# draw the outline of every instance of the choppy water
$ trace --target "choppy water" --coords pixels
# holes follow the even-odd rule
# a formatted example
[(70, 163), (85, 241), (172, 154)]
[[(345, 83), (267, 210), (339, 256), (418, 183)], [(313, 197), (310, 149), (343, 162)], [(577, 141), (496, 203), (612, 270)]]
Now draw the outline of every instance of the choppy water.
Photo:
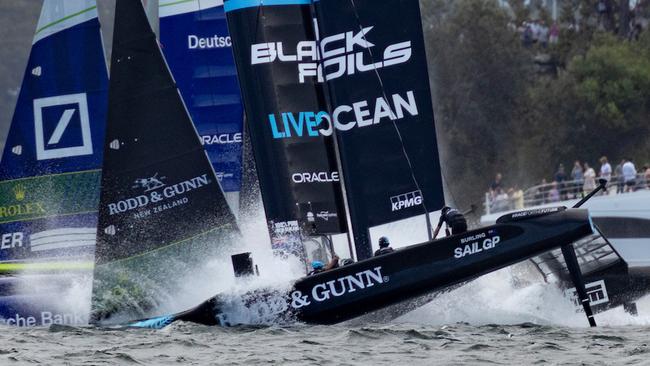
[(111, 330), (82, 327), (58, 326), (26, 329), (0, 327), (0, 365), (44, 364), (49, 365), (208, 365), (250, 365), (254, 364), (335, 365), (414, 365), (445, 364), (454, 365), (505, 364), (526, 365), (531, 364), (650, 365), (650, 297), (638, 302), (640, 315), (635, 318), (618, 309), (597, 315), (596, 320), (603, 326), (589, 330), (583, 315), (575, 312), (569, 301), (553, 286), (540, 284), (513, 287), (510, 270), (504, 270), (484, 277), (392, 322), (381, 324), (353, 322), (334, 326), (309, 326), (305, 325), (221, 328), (179, 323), (162, 330)]
[[(572, 304), (555, 285), (529, 281), (521, 268), (514, 267), (489, 274), (454, 291), (440, 296), (425, 306), (394, 321), (380, 324), (356, 321), (334, 326), (310, 326), (304, 325), (221, 328), (207, 327), (186, 323), (174, 324), (162, 330), (109, 330), (86, 327), (56, 326), (29, 329), (0, 326), (0, 365), (239, 365), (273, 364), (292, 365), (462, 365), (495, 364), (527, 365), (531, 364), (650, 365), (650, 296), (637, 303), (640, 315), (634, 318), (618, 308), (596, 316), (599, 328), (589, 329), (583, 314), (577, 313)], [(300, 264), (281, 261), (269, 254), (260, 254), (260, 248), (267, 248), (268, 239), (258, 233), (245, 242), (251, 243), (262, 273), (273, 274), (256, 279), (256, 283), (237, 283), (223, 262), (197, 270), (201, 275), (212, 276), (216, 280), (207, 288), (197, 288), (188, 280), (188, 292), (177, 299), (166, 311), (177, 311), (197, 304), (213, 293), (245, 290), (250, 287), (286, 284), (303, 270)], [(61, 296), (67, 305), (80, 311), (87, 310), (91, 283), (86, 283)], [(264, 227), (257, 232), (266, 232)]]
[(243, 327), (229, 329), (182, 324), (176, 324), (162, 331), (139, 330), (113, 331), (59, 326), (37, 329), (1, 329), (0, 361), (1, 365), (22, 364), (71, 365), (125, 365), (129, 364), (166, 365), (212, 364), (219, 365), (281, 364), (310, 365), (333, 364), (358, 365), (442, 364), (457, 365), (494, 364), (583, 364), (592, 365), (631, 364), (642, 365), (650, 363), (650, 351), (647, 327), (607, 327), (595, 329), (548, 326), (526, 323), (517, 325), (481, 325), (456, 324), (448, 326), (430, 326), (411, 324), (401, 324), (350, 326), (310, 326), (247, 328)]

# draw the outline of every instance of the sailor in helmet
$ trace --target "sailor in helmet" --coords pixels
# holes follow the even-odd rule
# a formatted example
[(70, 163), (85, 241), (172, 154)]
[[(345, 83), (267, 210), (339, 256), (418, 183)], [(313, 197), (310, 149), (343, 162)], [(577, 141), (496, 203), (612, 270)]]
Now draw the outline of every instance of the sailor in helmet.
[(436, 238), (442, 226), (443, 222), (447, 225), (447, 235), (451, 235), (449, 231), (451, 230), (451, 234), (455, 235), (463, 233), (467, 231), (467, 223), (464, 215), (457, 210), (452, 208), (448, 206), (444, 206), (442, 210), (439, 222), (435, 230), (433, 237)]
[(308, 276), (314, 275), (331, 269), (336, 268), (339, 266), (339, 257), (335, 254), (334, 254), (330, 262), (326, 265), (322, 262), (318, 260), (315, 260), (311, 262), (312, 271), (308, 272)]
[(386, 254), (390, 253), (394, 251), (390, 246), (390, 244), (389, 239), (385, 236), (381, 236), (383, 237), (380, 237), (378, 242), (379, 246), (379, 250), (375, 251), (374, 256), (377, 256)]

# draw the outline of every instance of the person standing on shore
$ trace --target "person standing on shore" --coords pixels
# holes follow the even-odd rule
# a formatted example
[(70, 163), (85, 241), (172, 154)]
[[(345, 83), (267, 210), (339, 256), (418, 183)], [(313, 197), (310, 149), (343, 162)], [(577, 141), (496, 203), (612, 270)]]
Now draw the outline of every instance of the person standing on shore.
[(614, 177), (616, 181), (617, 190), (616, 193), (623, 193), (624, 190), (623, 173), (622, 167), (625, 162), (624, 158), (615, 168), (614, 172), (615, 176)]
[(625, 192), (632, 192), (635, 190), (636, 182), (636, 178), (637, 172), (635, 167), (631, 159), (626, 159), (626, 160), (622, 167), (624, 184), (625, 188), (624, 189)]
[(584, 178), (583, 191), (585, 195), (589, 193), (595, 189), (596, 188), (596, 184), (595, 180), (596, 176), (594, 169), (590, 167), (588, 163), (586, 161), (584, 164)]
[(574, 198), (578, 198), (582, 189), (583, 184), (584, 180), (583, 171), (580, 161), (576, 160), (572, 169), (571, 174), (573, 181), (573, 190)]
[[(602, 156), (600, 159), (601, 166), (600, 169), (600, 175), (599, 173), (600, 178), (606, 179), (609, 183), (611, 180), (612, 174), (612, 170), (611, 165), (610, 165), (606, 156)], [(609, 194), (608, 189), (604, 190), (604, 194)]]

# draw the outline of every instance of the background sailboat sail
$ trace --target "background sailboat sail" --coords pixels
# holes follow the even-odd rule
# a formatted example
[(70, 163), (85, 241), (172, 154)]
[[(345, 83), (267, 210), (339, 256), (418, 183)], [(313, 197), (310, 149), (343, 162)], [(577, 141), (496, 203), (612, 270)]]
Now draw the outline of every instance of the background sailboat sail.
[(48, 324), (55, 322), (84, 322), (87, 309), (78, 314), (61, 302), (75, 275), (92, 275), (102, 150), (106, 112), (108, 79), (95, 0), (45, 0), (43, 5), (23, 82), (0, 166), (0, 270), (3, 276), (0, 297), (0, 315), (7, 324), (27, 325)]
[(323, 0), (314, 2), (317, 17), (322, 61), (316, 72), (325, 80), (328, 93), (329, 107), (336, 132), (357, 255), (361, 260), (372, 255), (367, 228), (441, 209), (444, 201), (425, 52), (418, 0), (387, 0), (383, 1), (361, 0)]
[(303, 61), (316, 62), (318, 57), (309, 1), (258, 1), (228, 0), (225, 4), (242, 93), (245, 102), (247, 118), (267, 220), (275, 249), (292, 251), (297, 248), (287, 248), (287, 243), (293, 242), (301, 225), (306, 224), (314, 233), (339, 233), (345, 231), (345, 218), (338, 172), (331, 131), (321, 121), (326, 118), (324, 94), (315, 75), (303, 75), (298, 70)]
[[(93, 320), (110, 322), (145, 316), (151, 311), (158, 311), (160, 296), (173, 293), (175, 298), (183, 300), (182, 290), (190, 273), (218, 255), (234, 238), (237, 228), (234, 217), (230, 211), (216, 177), (169, 71), (140, 2), (131, 0), (117, 0), (116, 7), (109, 95), (109, 105), (97, 239), (95, 276), (93, 290)], [(214, 279), (194, 276), (191, 280), (193, 286), (207, 285)]]
[(160, 4), (160, 40), (164, 54), (205, 148), (216, 172), (229, 204), (234, 212), (238, 213), (239, 199), (242, 177), (243, 109), (231, 47), (222, 0), (196, 0), (180, 2), (173, 0), (162, 0)]

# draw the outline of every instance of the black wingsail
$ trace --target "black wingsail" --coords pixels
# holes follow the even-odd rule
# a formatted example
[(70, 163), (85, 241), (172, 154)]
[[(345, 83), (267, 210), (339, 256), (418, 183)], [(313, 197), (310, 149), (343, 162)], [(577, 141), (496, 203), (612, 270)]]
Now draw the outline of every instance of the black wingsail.
[(245, 108), (261, 191), (274, 249), (290, 251), (299, 250), (295, 238), (300, 228), (306, 224), (313, 233), (339, 233), (345, 231), (345, 219), (331, 128), (327, 130), (329, 124), (322, 121), (330, 116), (324, 111), (325, 104), (324, 93), (315, 74), (299, 73), (299, 65), (308, 60), (313, 65), (318, 59), (314, 29), (312, 21), (310, 1), (264, 1), (228, 0), (225, 5)]
[(335, 126), (357, 255), (361, 259), (372, 256), (368, 228), (438, 210), (444, 205), (443, 191), (419, 6), (418, 0), (314, 0), (322, 58), (318, 73), (325, 82), (328, 92), (330, 113)]
[[(93, 294), (93, 316), (95, 321), (114, 322), (146, 316), (157, 309), (157, 297), (172, 293), (179, 297), (181, 287), (192, 271), (224, 249), (238, 230), (218, 182), (151, 29), (140, 1), (118, 0), (116, 6), (109, 94), (109, 108), (105, 143)], [(191, 278), (192, 285), (213, 279)]]

